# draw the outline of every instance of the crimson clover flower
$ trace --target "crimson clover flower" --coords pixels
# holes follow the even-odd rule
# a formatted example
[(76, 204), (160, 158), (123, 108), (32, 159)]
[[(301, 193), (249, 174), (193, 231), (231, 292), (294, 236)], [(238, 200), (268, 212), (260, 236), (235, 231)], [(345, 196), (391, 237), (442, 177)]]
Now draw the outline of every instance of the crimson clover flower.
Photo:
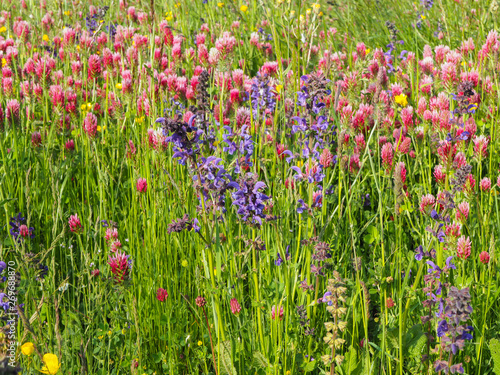
[(18, 215), (11, 218), (9, 223), (11, 227), (10, 232), (15, 241), (20, 241), (27, 237), (34, 238), (34, 227), (27, 227), (26, 223), (26, 219), (25, 219), (20, 212)]

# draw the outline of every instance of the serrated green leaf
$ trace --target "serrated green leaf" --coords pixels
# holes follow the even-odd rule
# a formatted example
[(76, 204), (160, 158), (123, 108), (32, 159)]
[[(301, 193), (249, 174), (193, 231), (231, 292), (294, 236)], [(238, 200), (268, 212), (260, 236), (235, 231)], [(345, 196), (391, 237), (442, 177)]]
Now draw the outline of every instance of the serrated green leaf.
[(259, 369), (263, 369), (268, 367), (268, 363), (267, 359), (263, 356), (263, 354), (258, 351), (257, 351), (253, 353), (253, 365)]
[(220, 353), (220, 363), (219, 365), (220, 369), (219, 373), (223, 375), (238, 375), (232, 361), (231, 354), (231, 341), (224, 341), (219, 345), (218, 350)]
[(496, 375), (500, 375), (500, 342), (498, 339), (494, 338), (489, 341), (489, 342), (488, 346), (491, 353), (491, 356), (494, 362), (493, 371)]

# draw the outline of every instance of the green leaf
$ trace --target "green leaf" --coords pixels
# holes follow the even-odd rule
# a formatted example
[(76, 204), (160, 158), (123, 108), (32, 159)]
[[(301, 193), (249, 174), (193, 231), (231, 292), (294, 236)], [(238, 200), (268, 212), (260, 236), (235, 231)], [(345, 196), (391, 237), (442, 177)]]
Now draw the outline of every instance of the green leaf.
[(219, 365), (220, 369), (219, 373), (223, 375), (238, 375), (232, 361), (231, 354), (231, 341), (224, 341), (219, 345), (218, 350), (220, 353), (220, 363)]
[(406, 333), (405, 338), (405, 349), (411, 358), (418, 358), (422, 352), (423, 349), (426, 344), (427, 339), (422, 329), (422, 324), (416, 324)]
[(267, 368), (268, 366), (268, 362), (264, 355), (258, 351), (257, 351), (253, 353), (253, 364), (256, 368), (261, 369)]
[(305, 373), (310, 372), (314, 370), (316, 366), (316, 361), (311, 361), (306, 364), (303, 369)]
[(488, 345), (494, 364), (493, 368), (493, 372), (497, 375), (500, 375), (500, 342), (498, 339), (494, 338), (492, 339), (491, 339)]
[(160, 321), (161, 324), (168, 324), (168, 316), (166, 314), (162, 314)]
[(342, 367), (345, 367), (345, 373), (350, 374), (352, 374), (356, 372), (359, 364), (361, 362), (358, 362), (357, 352), (354, 346), (351, 346), (345, 356), (344, 366)]

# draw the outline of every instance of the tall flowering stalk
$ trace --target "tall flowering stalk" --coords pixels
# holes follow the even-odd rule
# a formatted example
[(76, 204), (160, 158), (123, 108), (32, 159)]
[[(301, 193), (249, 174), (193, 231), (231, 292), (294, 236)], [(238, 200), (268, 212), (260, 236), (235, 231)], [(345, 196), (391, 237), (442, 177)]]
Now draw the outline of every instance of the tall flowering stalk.
[(325, 325), (327, 332), (326, 336), (324, 338), (324, 342), (330, 347), (331, 353), (321, 357), (325, 365), (326, 366), (330, 366), (330, 375), (335, 374), (335, 363), (340, 366), (345, 358), (338, 353), (345, 341), (345, 340), (340, 337), (341, 333), (345, 331), (347, 323), (341, 319), (346, 315), (347, 309), (342, 305), (346, 303), (345, 294), (347, 290), (338, 272), (334, 270), (333, 279), (328, 280), (327, 292), (323, 297), (323, 302), (327, 302), (327, 311), (333, 316), (333, 322), (326, 322)]

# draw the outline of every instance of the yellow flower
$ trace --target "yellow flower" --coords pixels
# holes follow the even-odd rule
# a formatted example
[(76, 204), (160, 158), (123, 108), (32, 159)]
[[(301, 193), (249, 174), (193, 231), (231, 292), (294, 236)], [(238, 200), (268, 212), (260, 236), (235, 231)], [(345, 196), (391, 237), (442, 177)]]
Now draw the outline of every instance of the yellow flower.
[(214, 141), (213, 144), (213, 145), (217, 147), (220, 142), (217, 140), (218, 141)]
[(40, 371), (45, 374), (49, 374), (52, 375), (57, 374), (61, 365), (60, 364), (56, 355), (49, 353), (48, 353), (43, 356), (43, 361), (45, 365)]
[(104, 336), (103, 337), (102, 335), (97, 338), (100, 340), (102, 340)]
[(400, 106), (405, 107), (408, 103), (407, 96), (404, 94), (399, 95), (395, 96), (395, 100), (397, 104), (402, 105)]
[(220, 9), (221, 8), (224, 6), (224, 3), (222, 2), (218, 2), (217, 5)]
[(49, 39), (48, 35), (44, 34), (42, 38), (43, 41), (48, 42), (49, 42), (50, 39)]
[(202, 346), (203, 342), (202, 344), (202, 341), (198, 341), (198, 344), (197, 342), (198, 346)]
[(107, 334), (109, 335), (107, 336), (111, 336), (112, 332), (111, 330), (110, 331), (109, 330)]
[(244, 13), (247, 12), (248, 8), (249, 7), (245, 5), (241, 5), (240, 10), (240, 11)]
[(320, 4), (318, 3), (313, 3), (312, 6), (315, 11), (318, 11), (320, 8)]
[[(98, 126), (97, 129), (97, 131), (101, 132), (102, 131), (106, 130), (106, 126), (100, 127), (102, 126)], [(111, 331), (109, 331), (108, 334), (109, 336), (111, 333)]]
[(92, 104), (88, 102), (86, 104), (87, 110), (91, 110), (92, 108)]
[(79, 52), (80, 49), (80, 45), (77, 45), (76, 48)]
[(370, 49), (366, 49), (366, 54), (367, 56), (370, 51)]
[(214, 275), (217, 276), (217, 271), (215, 267), (214, 270)]
[(65, 11), (64, 13), (66, 16), (70, 16), (71, 14), (72, 13), (68, 10), (69, 11)]
[(6, 31), (8, 29), (4, 26), (3, 26), (1, 27), (0, 28), (0, 33), (2, 33)]
[(144, 116), (142, 116), (140, 117), (135, 119), (136, 122), (140, 124), (142, 124), (144, 121)]
[(86, 104), (82, 104), (81, 106), (81, 110), (84, 111), (85, 111), (87, 107)]
[(98, 22), (103, 23), (104, 23), (104, 20), (101, 20)]
[(283, 85), (276, 85), (275, 89), (277, 93), (281, 93), (282, 89), (283, 89)]
[(306, 12), (307, 15), (310, 15), (311, 13), (311, 9), (307, 9)]
[(117, 89), (120, 90), (122, 89), (122, 84), (121, 83), (117, 83), (116, 86)]
[(187, 267), (188, 265), (188, 261), (184, 259), (185, 260), (182, 260), (181, 264), (183, 267)]
[(323, 12), (319, 12), (318, 16), (320, 17), (323, 16)]
[(3, 67), (7, 65), (7, 60), (4, 58), (2, 58), (1, 62), (3, 63), (1, 64), (2, 66)]
[(426, 18), (426, 16), (424, 15), (419, 16), (421, 17), (421, 19), (425, 20)]
[(286, 375), (290, 375), (291, 374), (290, 370), (287, 370), (286, 373)]
[(29, 342), (27, 342), (21, 346), (21, 351), (24, 355), (28, 356), (32, 355), (34, 351), (34, 347), (33, 343)]
[(295, 11), (292, 10), (290, 13), (290, 18), (294, 18), (295, 16)]
[(304, 15), (301, 15), (300, 14), (299, 19), (302, 24), (305, 20), (305, 19)]

